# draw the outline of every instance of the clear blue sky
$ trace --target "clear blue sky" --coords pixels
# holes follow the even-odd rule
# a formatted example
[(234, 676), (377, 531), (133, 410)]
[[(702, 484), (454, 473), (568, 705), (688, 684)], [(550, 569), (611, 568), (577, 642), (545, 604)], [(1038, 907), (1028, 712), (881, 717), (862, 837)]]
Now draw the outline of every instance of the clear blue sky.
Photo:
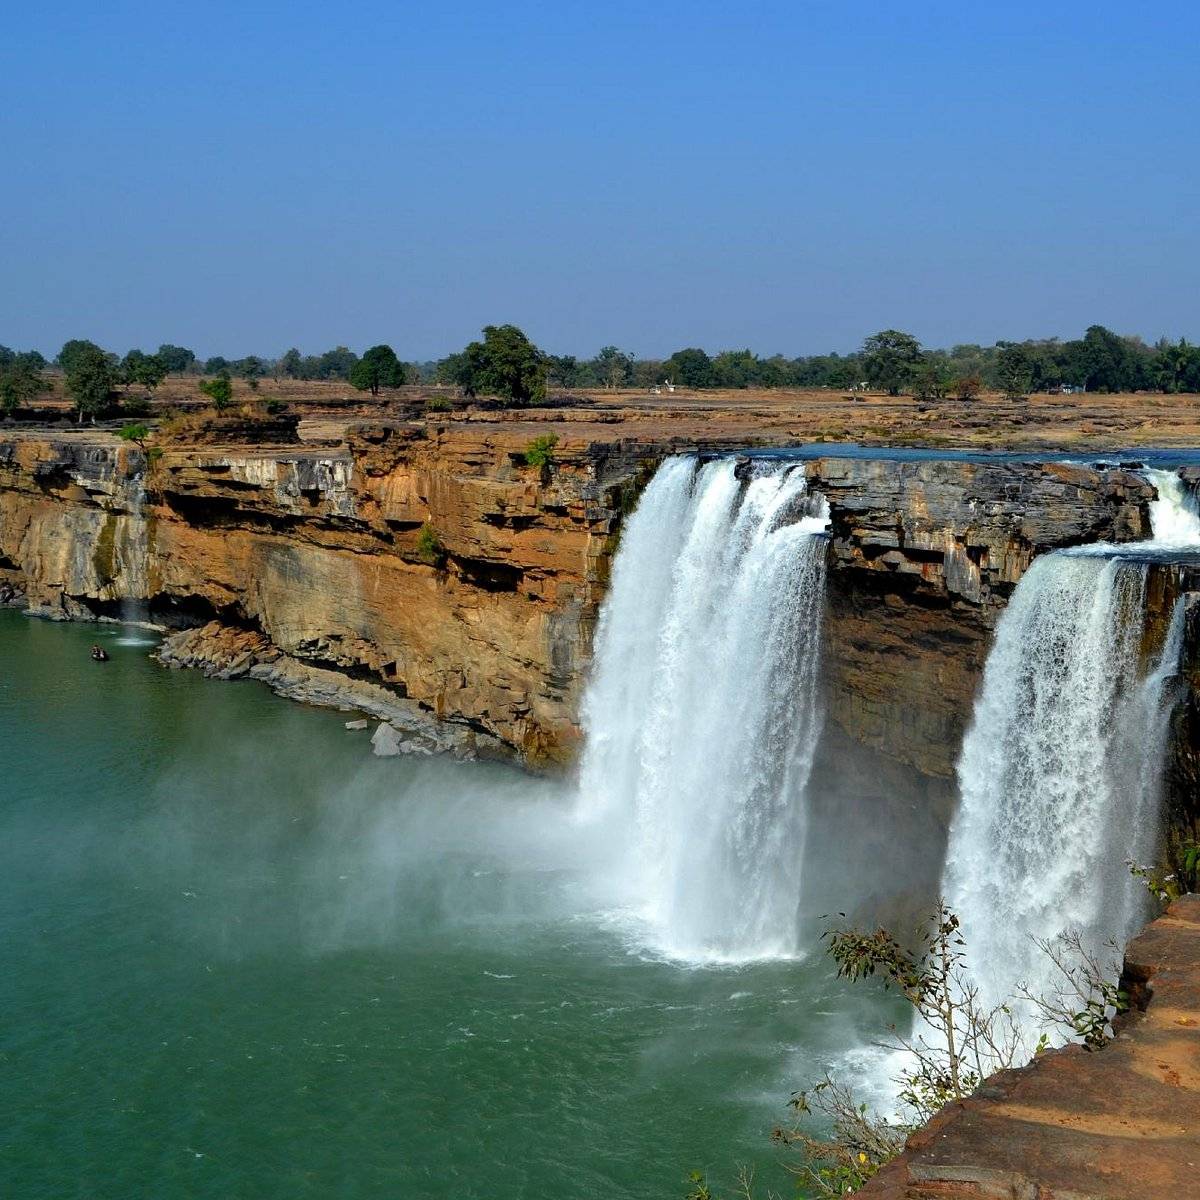
[(1074, 334), (1096, 321), (1124, 332), (1200, 336), (1200, 13), (1195, 2), (889, 3), (671, 3), (287, 2), (45, 2), (7, 5), (0, 34), (0, 343), (54, 352), (67, 336), (88, 336), (117, 351), (169, 341), (228, 356), (390, 341), (403, 358), (424, 359), (461, 347), (484, 323), (515, 321), (548, 350), (586, 355), (609, 342), (648, 356), (690, 345), (795, 354), (854, 348), (866, 332), (898, 325), (930, 344)]

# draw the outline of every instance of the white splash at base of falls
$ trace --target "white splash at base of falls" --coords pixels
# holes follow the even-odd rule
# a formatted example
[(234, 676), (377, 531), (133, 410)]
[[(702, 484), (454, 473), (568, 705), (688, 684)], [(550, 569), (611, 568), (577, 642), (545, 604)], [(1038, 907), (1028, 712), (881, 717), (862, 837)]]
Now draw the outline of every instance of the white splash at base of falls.
[(739, 961), (796, 954), (800, 859), (805, 833), (804, 795), (822, 722), (817, 692), (828, 514), (824, 500), (808, 495), (803, 466), (755, 463), (749, 481), (739, 479), (732, 459), (699, 466), (693, 458), (675, 458), (662, 464), (625, 529), (596, 638), (595, 671), (584, 702), (585, 752), (581, 771), (580, 818), (611, 839), (629, 900), (655, 953), (695, 961)]

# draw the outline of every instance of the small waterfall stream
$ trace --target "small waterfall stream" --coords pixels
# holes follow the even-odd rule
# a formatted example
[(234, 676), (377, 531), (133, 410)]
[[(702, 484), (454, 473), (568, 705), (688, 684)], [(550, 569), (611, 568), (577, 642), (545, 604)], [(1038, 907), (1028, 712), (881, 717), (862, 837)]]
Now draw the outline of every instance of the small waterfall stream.
[[(1120, 943), (1134, 932), (1148, 911), (1145, 890), (1127, 871), (1126, 860), (1148, 861), (1154, 855), (1165, 743), (1170, 710), (1168, 681), (1177, 671), (1182, 639), (1182, 607), (1177, 607), (1156, 662), (1144, 669), (1141, 659), (1147, 562), (1136, 553), (1200, 544), (1200, 521), (1194, 499), (1172, 472), (1147, 471), (1160, 496), (1152, 505), (1153, 541), (1119, 547), (1091, 546), (1051, 553), (1036, 560), (1022, 578), (998, 625), (958, 767), (960, 802), (950, 834), (942, 891), (963, 922), (973, 975), (985, 1000), (995, 1005), (1008, 1000), (1019, 983), (1045, 994), (1058, 982), (1054, 966), (1032, 941), (1077, 928), (1087, 946), (1107, 961), (1104, 945), (1110, 938)], [(1031, 1042), (1039, 1030), (1027, 1027)]]
[[(127, 485), (128, 513), (118, 520), (113, 544), (115, 576), (119, 590), (121, 622), (130, 627), (147, 624), (149, 620), (148, 600), (150, 595), (149, 562), (149, 525), (144, 513), (145, 499), (145, 483), (141, 473), (130, 477)], [(122, 639), (134, 644), (151, 643), (129, 630)]]
[(583, 706), (587, 745), (581, 773), (580, 818), (609, 828), (628, 867), (630, 900), (646, 923), (655, 949), (674, 958), (732, 961), (796, 953), (798, 867), (804, 836), (804, 794), (822, 721), (816, 691), (825, 571), (827, 505), (808, 493), (803, 466), (755, 463), (748, 480), (739, 479), (732, 459), (699, 466), (691, 457), (665, 461), (626, 527), (596, 639), (595, 672)]

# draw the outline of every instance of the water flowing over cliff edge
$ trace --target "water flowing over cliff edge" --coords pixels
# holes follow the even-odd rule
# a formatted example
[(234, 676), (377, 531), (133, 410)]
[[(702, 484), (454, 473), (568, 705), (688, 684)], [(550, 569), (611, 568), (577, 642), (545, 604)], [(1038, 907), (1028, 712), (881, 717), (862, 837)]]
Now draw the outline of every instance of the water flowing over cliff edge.
[[(585, 724), (593, 738), (583, 766), (587, 802), (600, 811), (626, 807), (639, 851), (642, 901), (697, 954), (785, 953), (795, 937), (716, 918), (741, 902), (686, 903), (685, 855), (661, 854), (665, 830), (687, 826), (688, 852), (724, 870), (752, 845), (766, 851), (759, 818), (784, 790), (806, 797), (778, 811), (807, 814), (786, 836), (809, 882), (863, 916), (916, 901), (939, 876), (956, 790), (956, 766), (998, 620), (1027, 569), (1048, 553), (1083, 544), (1147, 542), (1152, 511), (1174, 487), (1189, 496), (1196, 472), (1148, 477), (1118, 466), (924, 455), (753, 457), (700, 452), (694, 467), (670, 458), (678, 444), (561, 438), (547, 467), (525, 467), (522, 440), (497, 428), (351, 427), (341, 447), (171, 448), (154, 463), (105, 434), (20, 435), (0, 444), (0, 589), (43, 616), (118, 617), (129, 600), (181, 634), (168, 639), (162, 658), (227, 677), (250, 675), (295, 696), (361, 709), (387, 723), (399, 748), (475, 755), (516, 752), (533, 765), (576, 761)], [(1185, 697), (1168, 722), (1166, 807), (1177, 839), (1195, 826), (1197, 630), (1192, 606), (1183, 614), (1181, 676)], [(1195, 589), (1196, 566), (1183, 554), (1146, 562), (1146, 638), (1159, 647), (1177, 600)], [(827, 505), (828, 532), (805, 530), (806, 506), (773, 526), (767, 499), (781, 491), (799, 503)], [(720, 812), (749, 838), (737, 848), (684, 814)], [(583, 701), (598, 615), (607, 596), (590, 699)], [(777, 710), (764, 702), (788, 670), (797, 681)], [(901, 830), (909, 843), (903, 860), (877, 870)], [(701, 780), (710, 805), (696, 804), (687, 779)], [(767, 656), (745, 648), (761, 638), (775, 639)], [(731, 711), (752, 731), (736, 737)], [(774, 553), (792, 537), (800, 554)]]
[(743, 484), (731, 458), (699, 466), (687, 456), (662, 465), (628, 524), (598, 631), (592, 683), (584, 699), (585, 750), (581, 781), (581, 821), (600, 827), (620, 846), (616, 871), (628, 871), (631, 897), (660, 952), (695, 960), (737, 960), (797, 953), (798, 869), (806, 826), (805, 795), (823, 715), (817, 688), (829, 507), (808, 491), (804, 468), (795, 464), (757, 464)]
[[(960, 800), (950, 833), (942, 891), (963, 921), (975, 980), (990, 1007), (1010, 1002), (1022, 984), (1035, 995), (1049, 995), (1062, 983), (1051, 960), (1036, 944), (1074, 929), (1099, 962), (1120, 961), (1121, 949), (1150, 913), (1149, 896), (1125, 864), (1152, 862), (1160, 851), (1164, 763), (1171, 712), (1181, 699), (1178, 681), (1187, 600), (1175, 599), (1168, 620), (1152, 633), (1147, 628), (1147, 583), (1155, 556), (1200, 550), (1200, 525), (1195, 498), (1172, 471), (1148, 471), (1159, 497), (1151, 506), (1152, 539), (1118, 548), (1102, 544), (1052, 552), (1032, 563), (1000, 619), (958, 765)], [(1026, 1029), (1030, 1050), (1041, 1031), (1027, 1012)]]

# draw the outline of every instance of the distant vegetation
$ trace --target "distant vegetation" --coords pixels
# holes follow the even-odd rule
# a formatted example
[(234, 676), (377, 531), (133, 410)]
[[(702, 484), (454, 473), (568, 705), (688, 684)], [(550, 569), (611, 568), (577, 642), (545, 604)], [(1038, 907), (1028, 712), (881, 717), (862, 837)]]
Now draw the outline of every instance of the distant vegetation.
[[(556, 389), (656, 389), (668, 395), (675, 389), (867, 389), (928, 399), (974, 399), (986, 388), (1015, 399), (1039, 391), (1200, 393), (1200, 346), (1164, 338), (1153, 344), (1094, 325), (1076, 340), (1041, 339), (936, 349), (924, 347), (913, 334), (889, 328), (867, 337), (859, 350), (848, 354), (762, 357), (748, 349), (722, 351), (712, 356), (700, 347), (684, 347), (663, 358), (641, 359), (610, 344), (589, 359), (545, 353), (516, 325), (486, 325), (480, 339), (441, 360), (406, 364), (386, 343), (371, 347), (360, 356), (344, 345), (313, 356), (292, 348), (277, 357), (200, 358), (190, 349), (165, 342), (154, 352), (131, 349), (123, 358), (87, 340), (69, 340), (54, 359), (80, 420), (114, 412), (124, 415), (147, 412), (150, 399), (168, 374), (198, 376), (197, 388), (221, 405), (225, 381), (241, 380), (253, 392), (264, 378), (339, 381), (376, 396), (404, 385), (422, 383), (452, 386), (464, 396), (516, 407), (539, 405)], [(0, 412), (28, 406), (50, 388), (47, 362), (38, 351), (17, 352), (0, 345)]]

